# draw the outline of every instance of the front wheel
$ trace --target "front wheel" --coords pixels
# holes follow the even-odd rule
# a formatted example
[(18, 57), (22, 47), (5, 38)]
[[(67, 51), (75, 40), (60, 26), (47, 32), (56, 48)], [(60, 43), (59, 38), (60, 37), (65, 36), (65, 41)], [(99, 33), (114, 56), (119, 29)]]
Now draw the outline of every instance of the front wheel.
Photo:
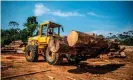
[(27, 45), (26, 47), (25, 56), (27, 61), (32, 62), (36, 62), (38, 59), (38, 46), (34, 45)]
[(63, 58), (59, 52), (51, 52), (49, 48), (50, 47), (47, 47), (46, 54), (46, 61), (50, 64), (54, 65), (61, 64), (63, 60)]

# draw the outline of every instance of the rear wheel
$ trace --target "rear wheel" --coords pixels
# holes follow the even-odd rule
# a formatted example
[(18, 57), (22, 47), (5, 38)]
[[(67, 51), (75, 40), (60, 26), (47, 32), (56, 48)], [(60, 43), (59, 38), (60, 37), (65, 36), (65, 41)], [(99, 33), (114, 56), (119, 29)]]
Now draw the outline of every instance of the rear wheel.
[(69, 64), (74, 65), (80, 64), (78, 63), (82, 60), (80, 60), (75, 56), (73, 56), (69, 54), (66, 55), (66, 56)]
[(27, 45), (26, 48), (25, 56), (27, 61), (31, 62), (35, 62), (38, 61), (38, 46), (34, 45)]
[(80, 60), (76, 59), (74, 61), (72, 60), (68, 60), (68, 63), (72, 65), (76, 65), (79, 64)]
[(59, 52), (51, 52), (49, 48), (50, 47), (47, 47), (46, 54), (46, 61), (50, 64), (54, 65), (61, 64), (63, 60), (63, 58)]

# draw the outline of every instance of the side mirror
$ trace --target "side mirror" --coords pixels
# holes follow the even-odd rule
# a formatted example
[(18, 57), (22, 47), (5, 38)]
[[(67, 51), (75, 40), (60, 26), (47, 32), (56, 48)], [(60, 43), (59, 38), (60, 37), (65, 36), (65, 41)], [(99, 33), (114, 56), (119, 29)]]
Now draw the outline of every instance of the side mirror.
[(62, 27), (61, 26), (62, 32), (64, 32), (64, 28)]

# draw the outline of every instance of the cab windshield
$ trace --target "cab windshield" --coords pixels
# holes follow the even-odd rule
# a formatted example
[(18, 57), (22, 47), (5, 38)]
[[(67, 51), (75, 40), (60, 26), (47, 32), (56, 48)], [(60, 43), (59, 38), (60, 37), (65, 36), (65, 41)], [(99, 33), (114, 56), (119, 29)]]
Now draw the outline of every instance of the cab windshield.
[[(47, 34), (49, 36), (49, 35), (53, 35), (54, 36), (54, 35), (58, 35), (60, 33), (58, 32), (59, 27), (55, 27), (53, 28), (53, 27), (49, 27), (48, 30), (47, 30), (47, 27), (45, 26), (42, 27), (42, 36), (46, 36), (46, 32)], [(47, 31), (49, 31), (47, 32)]]

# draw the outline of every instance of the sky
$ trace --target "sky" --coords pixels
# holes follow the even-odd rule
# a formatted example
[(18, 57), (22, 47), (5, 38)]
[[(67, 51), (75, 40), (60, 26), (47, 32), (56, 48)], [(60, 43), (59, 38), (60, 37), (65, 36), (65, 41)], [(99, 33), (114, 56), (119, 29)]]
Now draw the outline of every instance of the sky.
[(124, 1), (101, 1), (77, 1), (62, 1), (64, 2), (58, 1), (2, 1), (1, 4), (1, 28), (4, 29), (9, 29), (8, 23), (11, 21), (15, 21), (19, 23), (19, 27), (17, 28), (23, 29), (24, 27), (23, 25), (26, 21), (27, 17), (32, 16), (36, 16), (39, 23), (47, 21), (52, 21), (62, 25), (64, 28), (64, 32), (61, 32), (62, 35), (67, 35), (73, 30), (75, 30), (88, 33), (94, 33), (106, 35), (111, 32), (115, 34), (130, 30), (133, 30), (133, 2), (127, 1), (128, 2)]

